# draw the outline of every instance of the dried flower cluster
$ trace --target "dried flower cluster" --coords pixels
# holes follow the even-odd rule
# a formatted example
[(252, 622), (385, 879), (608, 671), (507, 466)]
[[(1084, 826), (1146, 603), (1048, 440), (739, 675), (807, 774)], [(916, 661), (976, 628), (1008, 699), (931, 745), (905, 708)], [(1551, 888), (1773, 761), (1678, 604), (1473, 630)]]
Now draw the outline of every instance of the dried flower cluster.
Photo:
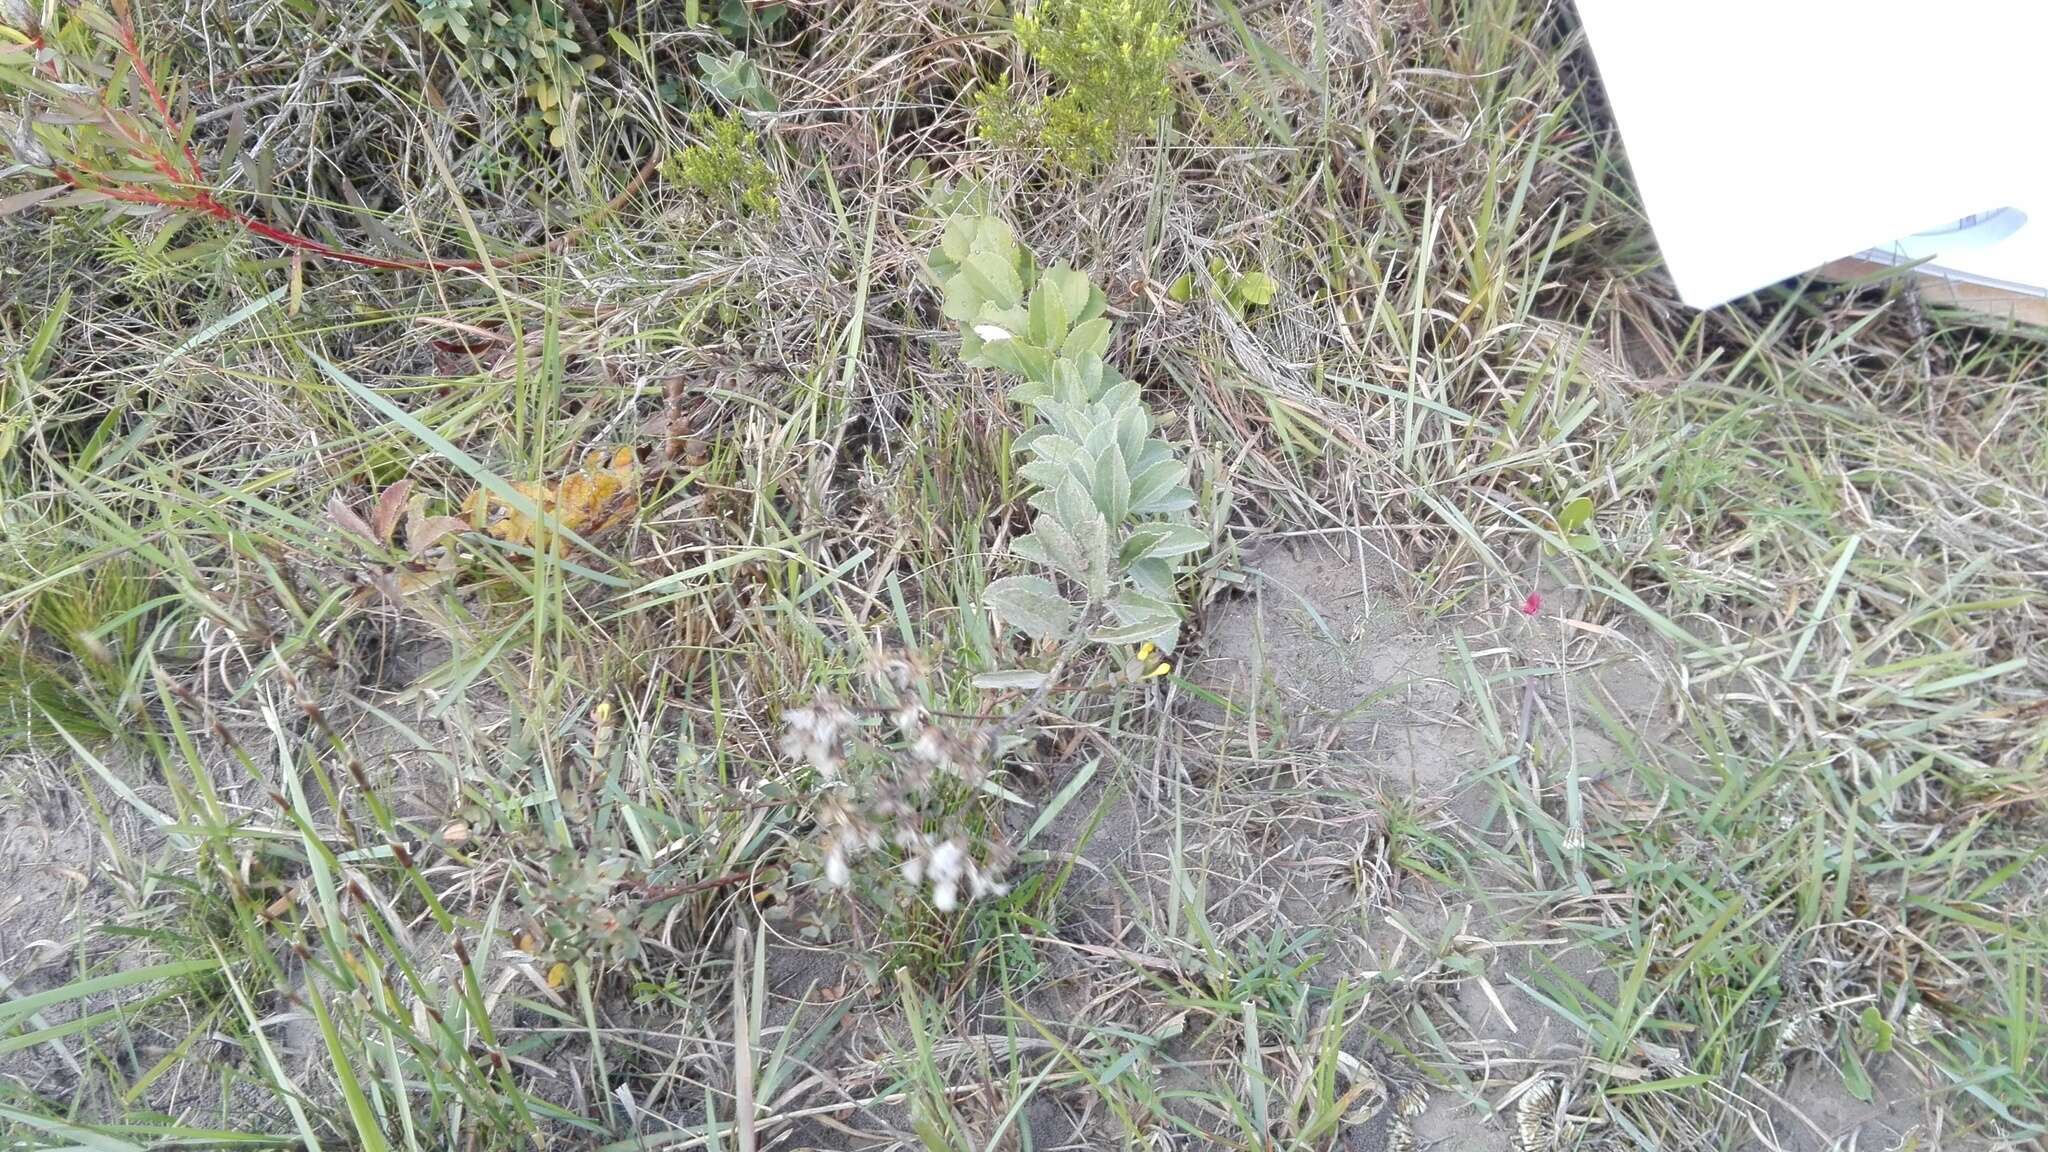
[(818, 791), (816, 809), (824, 878), (836, 888), (850, 885), (855, 861), (888, 845), (901, 854), (898, 875), (913, 891), (928, 888), (934, 907), (946, 913), (964, 903), (1009, 891), (1000, 878), (1004, 849), (965, 830), (946, 802), (948, 792), (977, 789), (985, 780), (994, 742), (994, 729), (979, 723), (961, 734), (940, 725), (925, 702), (925, 670), (912, 657), (885, 651), (870, 662), (866, 676), (878, 702), (869, 708), (878, 721), (864, 724), (860, 714), (830, 694), (820, 694), (810, 705), (785, 712), (781, 754), (812, 769)]

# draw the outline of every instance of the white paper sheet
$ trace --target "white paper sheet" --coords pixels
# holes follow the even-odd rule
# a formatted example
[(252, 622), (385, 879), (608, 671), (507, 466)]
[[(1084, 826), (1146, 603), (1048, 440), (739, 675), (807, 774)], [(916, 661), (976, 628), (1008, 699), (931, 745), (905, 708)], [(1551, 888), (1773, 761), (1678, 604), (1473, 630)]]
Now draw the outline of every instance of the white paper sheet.
[[(2010, 0), (1902, 3), (1885, 0), (1576, 0), (1648, 217), (1682, 299), (1697, 307), (1710, 307), (1845, 255), (1911, 251), (1966, 276), (2048, 294), (2048, 145), (2044, 145), (2040, 75), (2048, 53), (2048, 1)], [(2003, 210), (1998, 228), (2024, 217), (2010, 234), (1988, 242), (1959, 232), (1898, 247), (1902, 238)]]

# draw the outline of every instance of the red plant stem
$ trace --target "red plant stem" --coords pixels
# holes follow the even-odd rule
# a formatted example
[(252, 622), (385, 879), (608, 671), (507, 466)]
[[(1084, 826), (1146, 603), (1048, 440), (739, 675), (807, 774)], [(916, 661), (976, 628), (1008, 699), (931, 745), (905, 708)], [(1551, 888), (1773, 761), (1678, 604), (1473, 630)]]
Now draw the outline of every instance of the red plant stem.
[[(126, 0), (115, 3), (121, 45), (135, 73), (137, 82), (148, 96), (167, 135), (174, 141), (180, 141), (187, 168), (187, 177), (193, 185), (203, 183), (203, 175), (188, 140), (182, 140), (165, 97), (157, 85), (140, 49), (130, 7)], [(159, 154), (159, 163), (167, 166), (167, 160)]]
[(480, 270), (483, 266), (480, 262), (427, 259), (390, 259), (364, 255), (333, 247), (314, 239), (273, 226), (232, 208), (203, 191), (189, 198), (169, 197), (149, 191), (86, 178), (59, 166), (53, 170), (58, 179), (75, 189), (94, 192), (114, 200), (206, 215), (241, 228), (253, 234), (313, 255), (370, 268), (419, 271)]
[[(128, 0), (112, 0), (119, 43), (167, 138), (179, 145), (185, 166), (182, 172), (161, 145), (130, 129), (108, 108), (107, 124), (172, 185), (197, 189), (196, 194), (187, 198), (169, 197), (109, 180), (97, 173), (78, 174), (60, 166), (53, 169), (58, 178), (73, 189), (95, 192), (114, 200), (206, 215), (300, 252), (367, 268), (414, 271), (483, 271), (485, 264), (478, 260), (404, 259), (382, 258), (348, 251), (263, 222), (214, 198), (189, 140), (178, 129), (167, 100), (157, 85), (141, 51)], [(588, 221), (547, 246), (522, 252), (497, 261), (500, 266), (522, 263), (565, 245), (577, 232), (619, 208), (651, 178), (661, 162), (658, 155), (647, 162), (623, 191)]]
[(200, 189), (190, 198), (165, 197), (145, 190), (119, 187), (111, 182), (95, 179), (89, 184), (62, 167), (55, 170), (58, 177), (73, 188), (94, 191), (118, 200), (208, 215), (295, 250), (354, 265), (378, 269), (424, 271), (481, 270), (483, 266), (479, 261), (448, 261), (433, 259), (387, 259), (347, 251), (263, 222), (223, 204), (205, 189), (204, 175), (191, 144), (178, 129), (167, 100), (141, 52), (128, 0), (115, 0), (118, 41), (167, 138), (178, 144), (185, 164), (183, 172), (161, 146), (132, 135), (111, 115), (108, 122), (140, 152), (144, 152), (153, 169), (173, 183)]

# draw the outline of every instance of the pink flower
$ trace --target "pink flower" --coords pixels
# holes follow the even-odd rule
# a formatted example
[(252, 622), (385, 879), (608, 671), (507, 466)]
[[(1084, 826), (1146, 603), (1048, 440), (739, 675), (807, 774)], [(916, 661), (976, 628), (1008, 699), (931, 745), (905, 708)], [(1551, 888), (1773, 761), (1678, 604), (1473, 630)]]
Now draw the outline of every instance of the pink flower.
[(1520, 605), (1520, 611), (1526, 616), (1534, 617), (1541, 612), (1543, 604), (1541, 593), (1532, 591)]

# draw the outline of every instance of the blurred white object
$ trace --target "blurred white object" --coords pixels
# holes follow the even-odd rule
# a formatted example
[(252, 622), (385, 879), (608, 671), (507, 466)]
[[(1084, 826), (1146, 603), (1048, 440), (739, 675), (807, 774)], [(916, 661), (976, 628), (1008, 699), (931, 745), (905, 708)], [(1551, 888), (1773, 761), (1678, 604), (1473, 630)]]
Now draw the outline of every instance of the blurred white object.
[(1576, 0), (1650, 224), (1683, 300), (1707, 308), (1847, 256), (1894, 264), (1926, 259), (1921, 271), (2024, 296), (2048, 296), (2048, 147), (2041, 144), (2039, 76), (2048, 52), (2048, 3), (2041, 0), (1960, 0), (1944, 4), (1890, 0), (1723, 0), (1711, 4), (1657, 0)]

